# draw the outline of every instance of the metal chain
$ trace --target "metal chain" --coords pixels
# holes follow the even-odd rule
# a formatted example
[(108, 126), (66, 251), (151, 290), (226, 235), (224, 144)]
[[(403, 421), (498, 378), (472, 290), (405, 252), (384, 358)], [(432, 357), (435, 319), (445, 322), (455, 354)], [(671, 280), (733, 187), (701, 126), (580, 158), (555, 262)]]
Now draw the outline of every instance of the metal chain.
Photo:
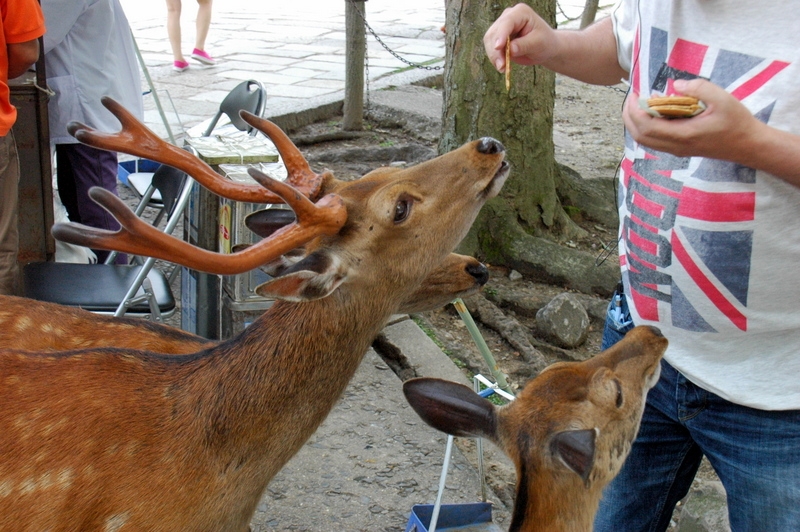
[[(359, 16), (362, 20), (366, 29), (384, 49), (397, 59), (405, 64), (414, 68), (432, 71), (442, 70), (443, 66), (433, 66), (416, 63), (406, 59), (393, 50), (385, 43), (368, 23), (365, 17), (358, 12)], [(369, 66), (368, 47), (365, 47), (365, 74), (366, 90), (365, 113), (368, 114), (369, 110)], [(557, 1), (557, 7), (563, 16), (569, 20), (576, 20), (581, 17), (571, 18), (568, 17), (559, 3)], [(627, 91), (617, 87), (609, 86), (609, 89), (627, 94)]]
[(398, 60), (412, 67), (420, 69), (436, 71), (437, 70), (442, 70), (443, 67), (439, 66), (432, 66), (415, 63), (404, 58), (386, 45), (369, 24), (366, 20), (366, 18), (359, 13), (359, 15), (362, 19), (366, 28), (383, 48)]
[(560, 13), (566, 20), (566, 22), (570, 22), (581, 19), (582, 18), (582, 14), (576, 17), (569, 17), (564, 10), (559, 1), (556, 4), (557, 8)]

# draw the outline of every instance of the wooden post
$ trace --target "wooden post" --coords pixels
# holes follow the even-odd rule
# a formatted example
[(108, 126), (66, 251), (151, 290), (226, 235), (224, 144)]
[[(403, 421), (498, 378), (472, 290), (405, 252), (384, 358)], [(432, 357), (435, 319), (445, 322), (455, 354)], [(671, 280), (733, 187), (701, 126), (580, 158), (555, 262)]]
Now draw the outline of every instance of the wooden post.
[(364, 65), (366, 44), (364, 19), (365, 15), (365, 0), (345, 0), (346, 10), (346, 72), (343, 117), (343, 130), (361, 130), (363, 126), (364, 80)]

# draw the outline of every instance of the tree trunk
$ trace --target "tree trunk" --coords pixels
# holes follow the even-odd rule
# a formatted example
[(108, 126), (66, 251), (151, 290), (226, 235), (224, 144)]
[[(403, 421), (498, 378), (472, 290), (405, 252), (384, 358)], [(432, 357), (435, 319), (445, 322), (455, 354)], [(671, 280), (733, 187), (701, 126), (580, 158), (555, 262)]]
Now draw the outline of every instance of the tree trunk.
[(580, 28), (582, 29), (592, 24), (595, 20), (599, 4), (599, 0), (586, 0), (583, 13), (582, 14)]
[[(515, 4), (518, 0), (501, 0), (491, 3), (480, 0), (446, 0), (446, 60), (444, 79), (443, 131), (439, 146), (440, 153), (451, 150), (470, 140), (490, 135), (505, 144), (512, 172), (499, 196), (488, 202), (459, 248), (459, 252), (471, 254), (492, 263), (512, 266), (529, 275), (579, 288), (604, 293), (612, 289), (619, 275), (617, 265), (604, 264), (587, 286), (567, 271), (554, 271), (546, 265), (529, 263), (524, 256), (535, 255), (540, 248), (553, 258), (553, 243), (581, 237), (585, 232), (570, 219), (561, 205), (557, 192), (561, 177), (555, 159), (553, 136), (553, 115), (555, 91), (555, 74), (541, 67), (512, 65), (510, 92), (506, 91), (504, 78), (486, 58), (482, 39), (486, 30), (505, 8)], [(556, 0), (526, 0), (547, 21), (555, 27)], [(571, 268), (580, 252), (563, 249), (564, 259), (555, 262)], [(583, 277), (595, 257), (580, 256), (578, 260)]]

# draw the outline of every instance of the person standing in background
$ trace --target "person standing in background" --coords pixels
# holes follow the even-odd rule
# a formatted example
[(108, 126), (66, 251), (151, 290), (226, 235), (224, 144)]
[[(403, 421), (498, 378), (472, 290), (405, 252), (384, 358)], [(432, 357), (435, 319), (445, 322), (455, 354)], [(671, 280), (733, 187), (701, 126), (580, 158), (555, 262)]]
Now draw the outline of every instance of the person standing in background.
[(0, 295), (19, 295), (18, 248), (18, 186), (20, 174), (19, 161), (13, 133), (11, 129), (17, 118), (17, 111), (10, 101), (10, 91), (8, 81), (24, 74), (38, 59), (40, 50), (38, 39), (45, 33), (44, 18), (38, 0), (0, 0), (0, 14), (2, 18), (0, 29)]
[[(180, 22), (182, 6), (181, 0), (167, 0), (167, 31), (174, 58), (173, 71), (182, 72), (189, 68), (189, 64), (185, 59), (181, 47), (182, 43)], [(198, 0), (198, 10), (196, 20), (196, 28), (195, 47), (190, 57), (207, 66), (216, 64), (216, 60), (205, 51), (205, 43), (210, 25), (212, 12), (212, 0)]]
[[(76, 120), (100, 131), (115, 132), (120, 130), (121, 124), (101, 103), (102, 96), (110, 96), (141, 120), (143, 116), (142, 88), (138, 64), (129, 23), (118, 0), (41, 0), (48, 31), (43, 38), (48, 86), (55, 92), (48, 106), (51, 145), (55, 145), (57, 181), (59, 196), (71, 221), (102, 229), (117, 230), (119, 225), (112, 215), (91, 200), (87, 191), (93, 186), (99, 186), (116, 194), (118, 163), (117, 154), (81, 144), (67, 132), (67, 123)], [(102, 263), (110, 252), (103, 250), (93, 250)], [(126, 263), (127, 257), (120, 253), (115, 262)]]

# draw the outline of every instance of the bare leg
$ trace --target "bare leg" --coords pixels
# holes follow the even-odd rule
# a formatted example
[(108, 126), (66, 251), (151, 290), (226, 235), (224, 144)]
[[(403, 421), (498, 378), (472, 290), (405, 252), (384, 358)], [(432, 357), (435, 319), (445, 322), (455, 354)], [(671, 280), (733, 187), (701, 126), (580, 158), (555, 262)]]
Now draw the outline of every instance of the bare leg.
[(181, 28), (180, 24), (181, 10), (181, 0), (166, 0), (167, 8), (167, 27), (168, 35), (173, 54), (174, 61), (186, 62), (181, 50)]
[(210, 25), (212, 12), (212, 0), (198, 0), (198, 9), (196, 21), (196, 35), (195, 48), (201, 50), (205, 50), (205, 43)]

